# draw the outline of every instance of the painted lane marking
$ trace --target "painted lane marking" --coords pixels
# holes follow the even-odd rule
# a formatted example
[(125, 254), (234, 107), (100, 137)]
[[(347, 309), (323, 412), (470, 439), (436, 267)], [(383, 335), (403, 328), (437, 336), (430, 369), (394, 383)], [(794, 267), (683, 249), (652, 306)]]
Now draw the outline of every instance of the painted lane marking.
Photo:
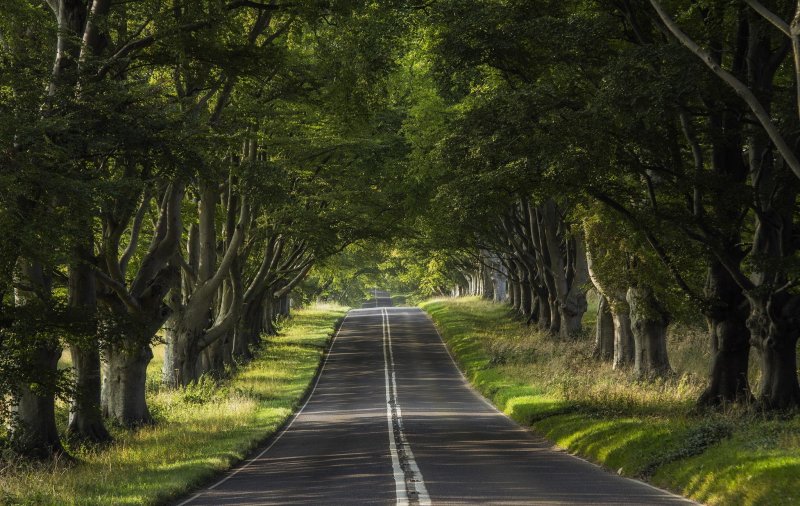
[(312, 398), (322, 377), (329, 358), (333, 355), (335, 343), (349, 315), (349, 311), (343, 319), (332, 340), (328, 352), (325, 356), (315, 382), (306, 400), (302, 406), (293, 416), (289, 422), (263, 451), (234, 470), (217, 482), (180, 503), (175, 506), (182, 506), (187, 505), (207, 492), (216, 488), (224, 483), (265, 455), (280, 439), (292, 426), (299, 416), (301, 415)]
[(384, 362), (387, 422), (389, 437), (389, 449), (392, 462), (393, 474), (395, 483), (396, 501), (396, 505), (409, 505), (405, 482), (405, 475), (400, 464), (394, 430), (393, 415), (393, 396), (390, 382), (389, 363), (389, 359), (387, 353), (387, 343), (386, 320), (385, 310), (381, 310), (382, 337)]
[(385, 308), (381, 310), (383, 335), (387, 412), (387, 422), (389, 434), (389, 444), (395, 482), (397, 505), (417, 504), (427, 506), (431, 503), (422, 475), (406, 437), (403, 429), (402, 414), (398, 400), (395, 367), (392, 345), (391, 330), (388, 312)]

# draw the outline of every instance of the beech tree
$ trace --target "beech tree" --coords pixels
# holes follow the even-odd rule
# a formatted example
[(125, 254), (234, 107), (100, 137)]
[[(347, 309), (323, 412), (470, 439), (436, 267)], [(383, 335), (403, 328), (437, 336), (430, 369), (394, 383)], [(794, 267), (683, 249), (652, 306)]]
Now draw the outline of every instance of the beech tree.
[[(393, 65), (393, 51), (405, 25), (394, 21), (403, 1), (384, 12), (370, 2), (311, 2), (281, 5), (276, 2), (74, 2), (55, 0), (38, 5), (15, 1), (3, 6), (2, 26), (3, 160), (1, 221), (19, 240), (2, 242), (2, 334), (4, 394), (4, 416), (14, 417), (14, 439), (22, 452), (44, 457), (63, 452), (54, 417), (55, 396), (71, 399), (70, 435), (91, 442), (107, 441), (106, 420), (130, 427), (152, 422), (146, 399), (146, 371), (159, 330), (165, 329), (168, 340), (164, 379), (170, 385), (186, 385), (205, 373), (218, 375), (249, 357), (278, 316), (288, 314), (290, 295), (316, 262), (361, 239), (390, 234), (399, 209), (394, 191), (373, 194), (397, 174), (391, 163), (404, 152), (386, 81)], [(70, 346), (74, 376), (56, 369), (64, 345)], [(349, 25), (342, 33), (329, 23)]]
[[(434, 63), (430, 71), (444, 100), (454, 105), (449, 134), (427, 157), (445, 161), (437, 167), (450, 167), (463, 180), (448, 207), (482, 222), (500, 218), (519, 196), (533, 195), (533, 202), (546, 202), (548, 198), (580, 203), (580, 209), (600, 207), (605, 222), (616, 216), (635, 240), (631, 251), (608, 251), (609, 229), (592, 225), (587, 231), (601, 236), (589, 241), (594, 283), (608, 305), (611, 322), (601, 322), (600, 332), (608, 333), (617, 314), (617, 366), (630, 360), (641, 373), (646, 356), (656, 374), (670, 371), (664, 347), (667, 322), (694, 306), (708, 319), (714, 359), (708, 388), (698, 402), (715, 405), (751, 399), (747, 376), (751, 334), (762, 359), (759, 399), (764, 408), (795, 406), (796, 382), (794, 319), (793, 247), (789, 243), (796, 184), (791, 178), (792, 154), (781, 139), (796, 123), (786, 108), (772, 113), (771, 103), (793, 99), (774, 84), (795, 76), (781, 66), (792, 45), (778, 8), (750, 2), (752, 8), (705, 4), (679, 17), (682, 28), (664, 12), (629, 3), (489, 4), (445, 5), (430, 16), (438, 29), (431, 45)], [(537, 278), (547, 287), (549, 278), (524, 267), (531, 250), (520, 230), (509, 234), (517, 252), (504, 252), (512, 305), (530, 318), (536, 297), (528, 288)], [(613, 282), (631, 283), (611, 292), (595, 269), (606, 256), (626, 269), (615, 274)], [(468, 227), (496, 252), (503, 252), (497, 229)], [(704, 62), (718, 75), (723, 62), (731, 67), (723, 82), (742, 84), (728, 88), (701, 69)], [(609, 336), (598, 336), (598, 356), (612, 356)], [(675, 50), (676, 38), (699, 57)], [(489, 201), (481, 214), (466, 202)], [(753, 248), (741, 247), (751, 233)], [(591, 45), (591, 54), (577, 49)], [(578, 45), (584, 34), (592, 40)], [(575, 29), (584, 20), (589, 27)]]

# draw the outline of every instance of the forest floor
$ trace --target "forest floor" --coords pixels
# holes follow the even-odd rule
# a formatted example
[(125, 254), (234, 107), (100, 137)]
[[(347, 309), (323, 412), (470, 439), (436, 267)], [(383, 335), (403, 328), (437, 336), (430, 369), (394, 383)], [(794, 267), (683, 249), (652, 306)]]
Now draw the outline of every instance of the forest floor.
[(508, 306), (474, 298), (433, 299), (419, 305), (429, 313), (469, 381), (503, 412), (573, 454), (579, 455), (628, 477), (644, 480), (707, 504), (746, 505), (800, 504), (800, 416), (766, 416), (739, 408), (724, 412), (696, 412), (694, 403), (704, 387), (709, 358), (703, 329), (671, 327), (668, 346), (674, 374), (670, 379), (647, 382), (636, 381), (629, 372), (611, 370), (611, 365), (593, 360), (591, 337), (568, 342), (545, 336), (511, 316)]
[[(0, 504), (117, 505), (161, 504), (180, 496), (241, 460), (280, 428), (295, 409), (310, 385), (338, 320), (346, 314), (346, 308), (333, 305), (320, 305), (296, 311), (282, 327), (279, 335), (267, 338), (257, 358), (221, 384), (208, 379), (186, 389), (168, 390), (160, 388), (160, 358), (164, 355), (158, 353), (148, 370), (148, 403), (157, 424), (134, 431), (112, 428), (116, 442), (106, 448), (70, 448), (70, 452), (77, 457), (78, 463), (55, 462), (46, 466), (3, 460), (5, 467), (0, 469)], [(59, 414), (60, 422), (66, 425), (66, 406), (61, 406)]]

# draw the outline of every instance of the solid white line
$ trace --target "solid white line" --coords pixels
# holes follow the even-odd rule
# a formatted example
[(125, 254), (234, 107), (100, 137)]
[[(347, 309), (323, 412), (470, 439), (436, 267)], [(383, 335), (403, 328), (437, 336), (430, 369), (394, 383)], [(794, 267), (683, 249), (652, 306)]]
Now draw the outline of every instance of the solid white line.
[(431, 502), (422, 474), (419, 468), (410, 445), (407, 440), (403, 428), (402, 413), (398, 397), (398, 391), (396, 383), (395, 366), (393, 354), (391, 334), (391, 329), (388, 309), (383, 310), (386, 316), (386, 332), (388, 340), (388, 346), (391, 365), (391, 371), (393, 394), (395, 409), (399, 431), (400, 443), (412, 472), (412, 477), (414, 480), (412, 484), (417, 493), (417, 500), (421, 506), (430, 506)]
[(303, 405), (293, 416), (290, 421), (280, 432), (264, 450), (254, 457), (250, 459), (244, 464), (234, 470), (222, 479), (175, 506), (183, 506), (195, 500), (206, 492), (215, 488), (224, 483), (267, 453), (293, 425), (293, 424), (302, 413), (312, 398), (316, 390), (329, 359), (333, 355), (335, 343), (344, 324), (349, 315), (349, 311), (345, 316), (331, 341), (331, 345), (325, 357), (312, 389)]
[(381, 314), (383, 353), (384, 357), (385, 391), (386, 403), (387, 423), (389, 438), (389, 450), (392, 462), (393, 474), (395, 483), (396, 501), (396, 505), (405, 505), (409, 504), (405, 482), (405, 476), (401, 467), (395, 438), (394, 429), (392, 418), (392, 402), (393, 398), (390, 383), (390, 366), (389, 359), (387, 355), (387, 322), (388, 318), (385, 310), (381, 310)]

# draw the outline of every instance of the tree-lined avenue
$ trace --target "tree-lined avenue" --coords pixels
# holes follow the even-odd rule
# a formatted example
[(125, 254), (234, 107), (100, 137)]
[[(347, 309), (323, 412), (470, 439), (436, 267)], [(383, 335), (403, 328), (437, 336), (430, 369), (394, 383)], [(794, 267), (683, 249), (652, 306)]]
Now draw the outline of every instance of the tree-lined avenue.
[(348, 314), (337, 334), (315, 388), (296, 418), (263, 450), (215, 484), (179, 504), (183, 505), (256, 504), (341, 504), (368, 503), (425, 504), (425, 498), (413, 493), (420, 485), (405, 486), (393, 469), (393, 460), (400, 460), (405, 471), (407, 455), (392, 455), (392, 446), (400, 447), (397, 423), (392, 435), (386, 420), (394, 411), (387, 409), (387, 363), (384, 347), (390, 339), (397, 391), (396, 401), (401, 409), (401, 432), (411, 448), (420, 475), (412, 479), (421, 481), (432, 504), (692, 504), (681, 498), (636, 481), (617, 476), (553, 448), (548, 442), (526, 431), (491, 406), (470, 388), (456, 367), (429, 318), (418, 308), (381, 306), (392, 301), (385, 292), (378, 292), (375, 300)]

